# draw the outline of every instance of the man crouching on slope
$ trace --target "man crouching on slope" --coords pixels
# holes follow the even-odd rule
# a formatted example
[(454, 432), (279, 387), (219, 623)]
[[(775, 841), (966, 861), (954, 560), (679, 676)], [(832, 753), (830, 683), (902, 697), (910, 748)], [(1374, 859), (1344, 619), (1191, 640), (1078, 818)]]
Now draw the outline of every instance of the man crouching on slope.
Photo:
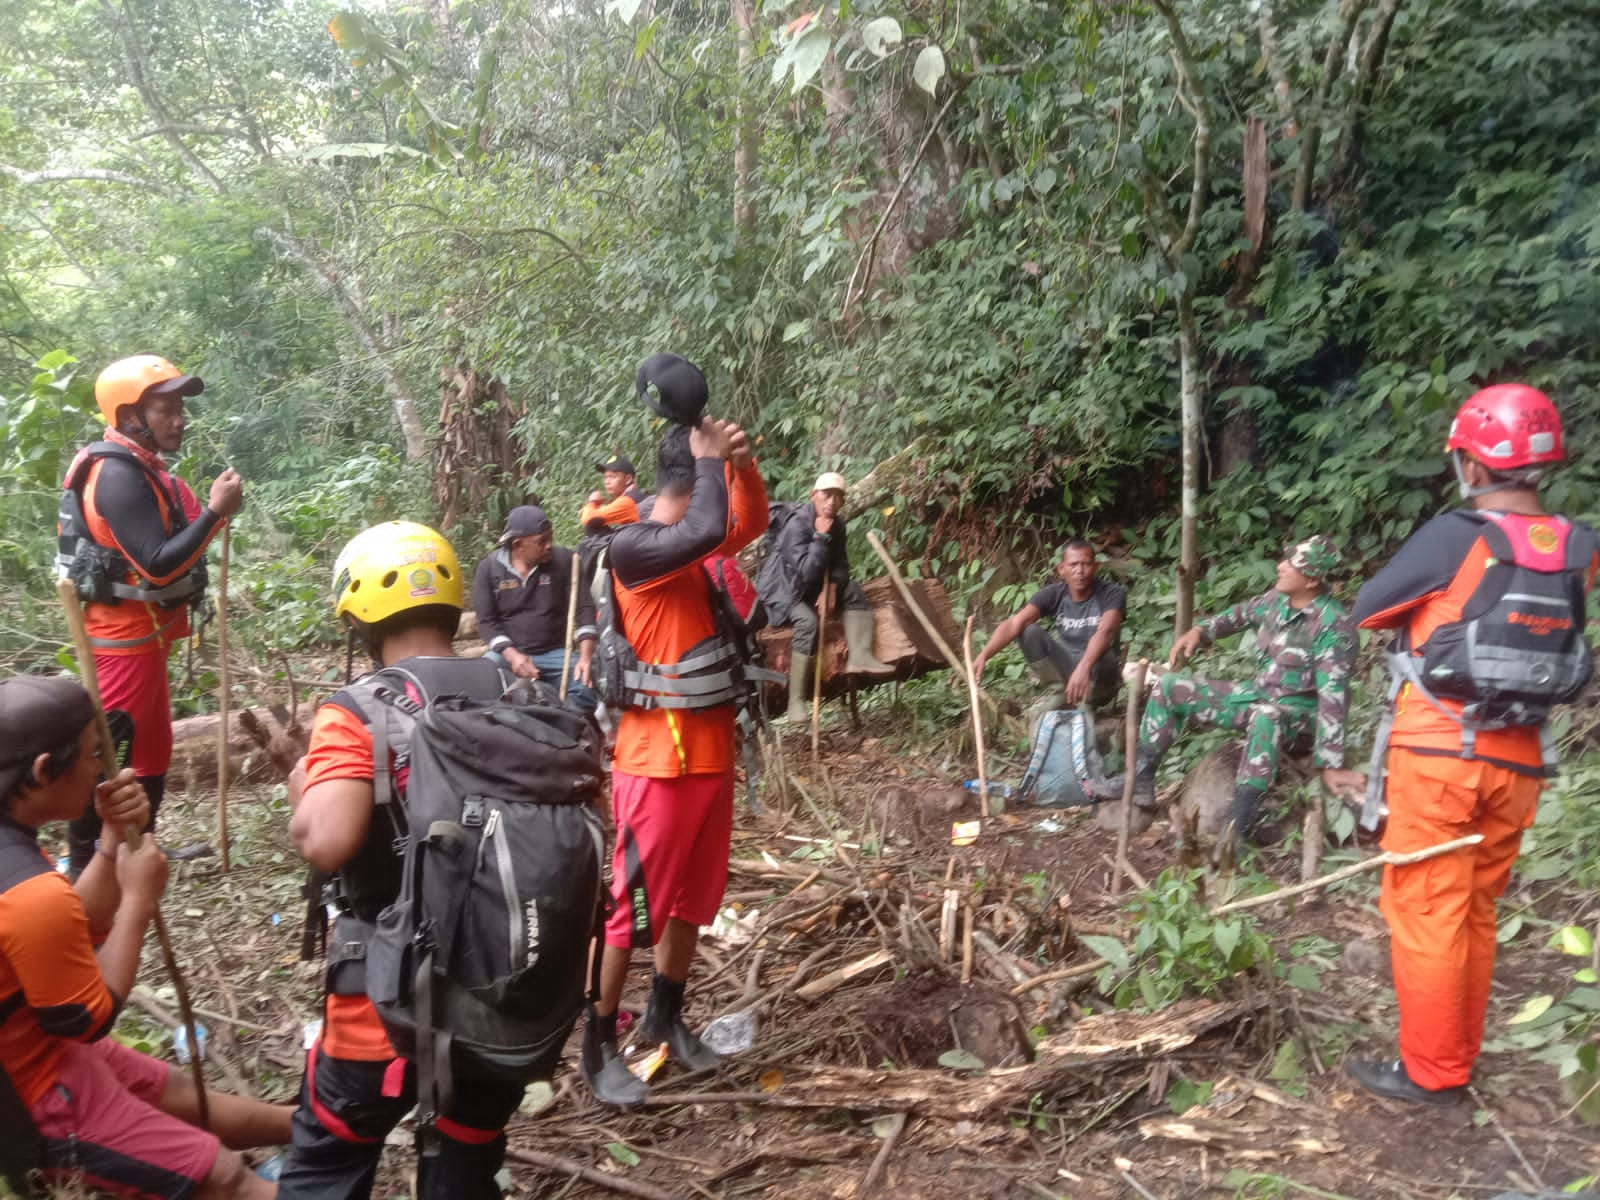
[[(649, 1044), (666, 1043), (675, 1062), (693, 1072), (713, 1069), (720, 1059), (682, 1022), (684, 992), (701, 926), (713, 921), (725, 889), (734, 797), (735, 704), (718, 682), (731, 667), (701, 560), (710, 554), (733, 555), (765, 531), (767, 496), (744, 433), (736, 424), (707, 418), (669, 428), (659, 449), (653, 518), (617, 529), (609, 549), (616, 601), (614, 627), (636, 656), (639, 685), (628, 692), (618, 727), (612, 797), (616, 826), (612, 889), (617, 906), (606, 928), (600, 995), (586, 1022), (581, 1059), (582, 1074), (599, 1100), (614, 1105), (639, 1104), (649, 1091), (617, 1054), (617, 1015), (633, 947), (655, 947), (652, 988), (638, 1036)], [(705, 397), (705, 379), (693, 365), (675, 357), (659, 378), (662, 393), (679, 384)]]

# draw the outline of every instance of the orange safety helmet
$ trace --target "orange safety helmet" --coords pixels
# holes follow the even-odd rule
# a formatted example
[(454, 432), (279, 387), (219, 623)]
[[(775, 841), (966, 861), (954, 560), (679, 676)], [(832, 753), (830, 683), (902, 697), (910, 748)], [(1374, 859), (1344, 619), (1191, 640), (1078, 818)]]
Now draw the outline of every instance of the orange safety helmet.
[(113, 362), (100, 373), (95, 382), (95, 399), (104, 420), (109, 428), (117, 428), (117, 412), (124, 407), (137, 406), (151, 390), (188, 396), (199, 395), (205, 388), (200, 377), (185, 374), (169, 361), (156, 355), (138, 355)]

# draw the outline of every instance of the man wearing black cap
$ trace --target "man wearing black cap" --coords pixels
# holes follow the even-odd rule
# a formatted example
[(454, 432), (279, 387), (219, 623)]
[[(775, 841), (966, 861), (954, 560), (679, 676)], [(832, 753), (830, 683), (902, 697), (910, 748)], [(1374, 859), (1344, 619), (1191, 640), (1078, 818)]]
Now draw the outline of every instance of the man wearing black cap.
[[(567, 628), (576, 558), (572, 550), (554, 545), (551, 523), (541, 508), (531, 505), (513, 508), (495, 552), (478, 563), (471, 593), (479, 634), (492, 652), (501, 655), (514, 674), (558, 686), (567, 663)], [(578, 712), (593, 713), (599, 701), (592, 687), (591, 663), (596, 639), (594, 604), (589, 588), (577, 588), (574, 618), (575, 648), (568, 672), (567, 703)]]
[(647, 497), (636, 486), (636, 472), (633, 462), (624, 454), (617, 452), (604, 461), (595, 463), (595, 469), (602, 473), (603, 490), (592, 491), (580, 514), (580, 521), (586, 532), (598, 532), (606, 527), (614, 527), (635, 522), (640, 519), (639, 506)]
[[(188, 486), (169, 472), (162, 455), (180, 450), (186, 426), (185, 400), (203, 392), (203, 381), (155, 355), (139, 355), (109, 364), (95, 380), (95, 398), (106, 423), (105, 437), (81, 450), (66, 473), (59, 520), (58, 573), (74, 581), (85, 604), (85, 620), (105, 705), (127, 711), (135, 726), (133, 767), (149, 797), (152, 826), (161, 802), (173, 745), (167, 667), (170, 648), (189, 634), (189, 610), (202, 602), (206, 585), (205, 554), (210, 541), (242, 505), (242, 480), (233, 469), (224, 470), (213, 483), (204, 509)], [(74, 876), (88, 864), (101, 825), (92, 808), (71, 830), (71, 869)]]
[(70, 679), (20, 676), (0, 682), (0, 1130), (0, 1173), (18, 1177), (37, 1169), (52, 1181), (79, 1174), (95, 1188), (140, 1195), (271, 1198), (276, 1188), (250, 1171), (233, 1147), (284, 1144), (289, 1137), (291, 1108), (212, 1093), (209, 1097), (211, 1133), (198, 1128), (198, 1099), (187, 1073), (121, 1045), (107, 1036), (136, 977), (141, 944), (166, 884), (167, 862), (149, 833), (135, 850), (118, 840), (94, 850), (75, 886), (53, 869), (36, 841), (40, 825), (78, 817), (90, 803), (108, 826), (145, 825), (150, 805), (131, 767), (104, 783), (90, 699), (82, 687)]

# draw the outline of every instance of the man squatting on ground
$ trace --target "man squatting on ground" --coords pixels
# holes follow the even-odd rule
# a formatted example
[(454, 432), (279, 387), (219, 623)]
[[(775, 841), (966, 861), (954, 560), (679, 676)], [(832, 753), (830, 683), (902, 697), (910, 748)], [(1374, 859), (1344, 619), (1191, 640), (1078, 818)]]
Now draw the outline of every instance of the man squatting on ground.
[[(167, 664), (171, 647), (190, 633), (189, 610), (202, 601), (206, 580), (204, 556), (211, 539), (242, 506), (242, 480), (230, 467), (213, 482), (204, 510), (186, 484), (169, 473), (161, 454), (180, 450), (186, 425), (185, 397), (201, 394), (204, 382), (154, 355), (141, 355), (111, 363), (97, 377), (94, 396), (107, 427), (103, 440), (81, 449), (65, 476), (58, 568), (76, 581), (86, 598), (85, 619), (104, 705), (128, 712), (134, 723), (132, 767), (149, 797), (151, 829), (161, 803), (173, 745)], [(92, 808), (69, 828), (70, 867), (73, 878), (87, 866), (100, 832), (100, 819)]]
[[(479, 634), (491, 652), (499, 654), (517, 677), (542, 680), (558, 689), (566, 661), (567, 616), (572, 594), (572, 572), (579, 568), (575, 551), (554, 545), (551, 524), (541, 508), (530, 505), (512, 509), (495, 553), (478, 562), (471, 592)], [(578, 587), (574, 637), (566, 703), (578, 712), (593, 713), (598, 705), (591, 672), (596, 636), (593, 596), (589, 588)]]
[(36, 841), (40, 825), (79, 817), (91, 803), (106, 827), (146, 826), (150, 804), (131, 767), (104, 783), (92, 703), (83, 687), (69, 679), (20, 676), (0, 682), (0, 1132), (0, 1169), (12, 1174), (40, 1170), (47, 1181), (61, 1182), (79, 1174), (88, 1186), (124, 1194), (173, 1198), (271, 1198), (276, 1187), (252, 1173), (235, 1150), (283, 1143), (289, 1139), (290, 1108), (208, 1092), (211, 1133), (198, 1128), (198, 1101), (189, 1073), (123, 1046), (108, 1035), (136, 978), (141, 945), (167, 882), (167, 859), (148, 832), (135, 850), (118, 837), (94, 851), (74, 885), (56, 871)]
[[(1063, 689), (1067, 706), (1109, 704), (1120, 686), (1122, 662), (1120, 632), (1126, 612), (1126, 591), (1122, 586), (1097, 578), (1098, 564), (1093, 545), (1076, 537), (1064, 544), (1055, 580), (1037, 591), (1021, 609), (999, 625), (973, 664), (979, 679), (992, 655), (1019, 639), (1026, 664), (1045, 686)], [(1042, 616), (1052, 623), (1048, 632), (1037, 624)]]
[[(719, 1060), (682, 1022), (684, 994), (701, 927), (714, 920), (726, 885), (734, 796), (735, 708), (731, 702), (703, 708), (662, 706), (653, 697), (668, 694), (676, 663), (708, 653), (721, 639), (702, 560), (712, 554), (733, 555), (761, 535), (767, 520), (767, 497), (743, 430), (731, 423), (705, 418), (695, 427), (669, 427), (659, 449), (652, 519), (618, 528), (609, 545), (618, 625), (637, 657), (641, 672), (656, 675), (662, 691), (634, 693), (620, 715), (612, 778), (612, 802), (616, 828), (611, 888), (617, 905), (606, 926), (600, 995), (585, 1020), (581, 1071), (598, 1099), (614, 1105), (638, 1104), (649, 1091), (620, 1058), (617, 1046), (617, 1016), (633, 947), (653, 947), (655, 969), (648, 1004), (638, 1036), (649, 1044), (666, 1043), (675, 1062), (693, 1072), (712, 1069)], [(705, 393), (703, 375), (685, 362), (670, 373), (675, 383)]]
[(827, 472), (817, 477), (808, 504), (797, 506), (773, 536), (756, 585), (772, 627), (793, 626), (787, 720), (806, 721), (819, 637), (818, 603), (825, 586), (829, 588), (827, 611), (841, 613), (848, 649), (847, 672), (878, 675), (893, 673), (894, 668), (872, 656), (875, 619), (862, 587), (851, 579), (847, 550), (847, 531), (842, 512), (847, 484), (842, 474)]
[[(1355, 628), (1344, 608), (1325, 592), (1326, 581), (1337, 571), (1341, 560), (1332, 540), (1318, 534), (1290, 547), (1278, 565), (1275, 588), (1190, 628), (1175, 641), (1167, 663), (1172, 668), (1186, 661), (1199, 647), (1248, 629), (1256, 629), (1257, 671), (1252, 683), (1242, 684), (1175, 672), (1163, 676), (1144, 713), (1135, 755), (1135, 804), (1153, 809), (1156, 767), (1187, 720), (1205, 727), (1234, 729), (1246, 734), (1229, 819), (1235, 849), (1244, 840), (1270, 834), (1258, 826), (1264, 798), (1275, 779), (1284, 749), (1310, 743), (1325, 785), (1336, 791), (1360, 785), (1360, 773), (1343, 770), (1344, 730), (1348, 706), (1348, 680), (1357, 644)], [(1104, 798), (1121, 798), (1122, 778), (1116, 776), (1094, 791)]]
[[(388, 795), (380, 806), (374, 783), (373, 739), (358, 698), (342, 689), (317, 710), (308, 753), (289, 778), (290, 836), (298, 852), (314, 867), (334, 875), (332, 891), (339, 914), (329, 932), (322, 1033), (308, 1056), (288, 1159), (280, 1176), (280, 1197), (337, 1200), (369, 1196), (385, 1138), (416, 1101), (416, 1064), (396, 1053), (366, 989), (365, 944), (379, 913), (399, 895), (403, 857), (393, 812), (404, 803), (403, 772), (387, 772)], [(458, 559), (451, 545), (434, 530), (418, 524), (393, 520), (368, 529), (349, 542), (334, 565), (336, 614), (363, 642), (379, 667), (402, 667), (423, 683), (428, 695), (460, 694), (481, 702), (500, 698), (506, 681), (494, 659), (457, 659), (452, 646), (464, 596)], [(496, 1080), (463, 1076), (458, 1069), (452, 1100), (435, 1123), (438, 1153), (418, 1156), (417, 1200), (498, 1200), (502, 1192), (493, 1179), (505, 1157), (504, 1125), (520, 1103), (524, 1088)], [(390, 739), (391, 766), (407, 748)]]
[[(1388, 817), (1381, 844), (1385, 850), (1408, 853), (1477, 832), (1483, 842), (1421, 863), (1384, 867), (1380, 906), (1391, 931), (1391, 961), (1399, 1015), (1399, 1059), (1387, 1061), (1346, 1060), (1346, 1071), (1364, 1087), (1382, 1096), (1429, 1104), (1452, 1104), (1463, 1096), (1481, 1045), (1496, 952), (1496, 900), (1506, 887), (1524, 832), (1533, 822), (1544, 778), (1555, 771), (1553, 746), (1546, 754), (1542, 723), (1475, 723), (1462, 701), (1436, 696), (1402, 671), (1385, 758)], [(1560, 415), (1546, 395), (1522, 384), (1487, 387), (1466, 401), (1455, 416), (1447, 444), (1467, 507), (1443, 514), (1422, 527), (1358, 593), (1354, 615), (1362, 628), (1398, 630), (1390, 666), (1425, 662), (1460, 624), (1480, 582), (1505, 558), (1570, 577), (1572, 595), (1591, 590), (1600, 559), (1594, 530), (1544, 511), (1536, 489), (1546, 470), (1564, 459)], [(1510, 673), (1536, 659), (1539, 633), (1570, 635), (1572, 613), (1525, 621), (1525, 630), (1477, 628), (1477, 643), (1523, 650)], [(1492, 610), (1473, 625), (1488, 625)]]

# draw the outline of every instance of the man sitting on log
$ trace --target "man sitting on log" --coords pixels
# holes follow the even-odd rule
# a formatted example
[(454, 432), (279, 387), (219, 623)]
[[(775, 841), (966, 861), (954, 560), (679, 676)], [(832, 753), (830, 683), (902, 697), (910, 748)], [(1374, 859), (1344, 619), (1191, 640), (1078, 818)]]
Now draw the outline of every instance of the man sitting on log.
[[(1252, 628), (1256, 630), (1257, 670), (1253, 683), (1241, 684), (1174, 672), (1163, 676), (1145, 711), (1135, 756), (1134, 803), (1154, 808), (1156, 767), (1187, 720), (1203, 727), (1236, 729), (1246, 735), (1225, 837), (1237, 849), (1246, 838), (1264, 845), (1275, 839), (1272, 827), (1259, 823), (1264, 796), (1273, 783), (1284, 748), (1310, 743), (1325, 785), (1336, 791), (1359, 783), (1359, 775), (1342, 769), (1349, 675), (1358, 641), (1349, 613), (1326, 592), (1326, 583), (1341, 563), (1333, 540), (1318, 534), (1290, 547), (1278, 565), (1275, 588), (1188, 629), (1174, 644), (1167, 664), (1173, 668), (1188, 659), (1198, 647)], [(1118, 775), (1093, 791), (1103, 799), (1121, 799), (1124, 779)]]
[(772, 627), (793, 627), (787, 720), (804, 721), (807, 717), (806, 700), (819, 645), (819, 603), (827, 586), (826, 612), (841, 612), (848, 649), (847, 672), (874, 675), (892, 675), (894, 668), (872, 656), (875, 617), (861, 586), (851, 579), (846, 546), (846, 527), (842, 512), (847, 484), (842, 474), (827, 472), (817, 477), (808, 503), (787, 506), (775, 512), (769, 531), (767, 553), (756, 584)]
[[(142, 942), (167, 882), (167, 860), (149, 832), (132, 848), (109, 830), (148, 825), (150, 802), (131, 766), (101, 783), (102, 764), (89, 694), (72, 679), (19, 676), (0, 682), (0, 927), (0, 1169), (20, 1191), (33, 1170), (52, 1182), (78, 1175), (85, 1187), (126, 1195), (270, 1200), (277, 1188), (252, 1172), (235, 1150), (288, 1142), (292, 1109), (245, 1098), (209, 1092), (210, 1132), (199, 1127), (199, 1097), (187, 1072), (122, 1045), (109, 1035), (136, 978)], [(36, 842), (40, 825), (78, 818), (90, 806), (106, 825), (108, 840), (96, 846), (75, 885), (55, 870)]]
[[(1121, 585), (1097, 579), (1098, 563), (1093, 545), (1076, 537), (1066, 542), (1056, 569), (1057, 580), (1038, 590), (1022, 608), (999, 625), (974, 663), (974, 672), (980, 679), (991, 656), (1018, 639), (1030, 671), (1046, 686), (1063, 689), (1067, 706), (1108, 704), (1119, 690), (1122, 660), (1120, 634), (1126, 611), (1126, 591)], [(1037, 624), (1042, 616), (1050, 620), (1048, 632)]]
[[(539, 679), (556, 688), (565, 674), (568, 684), (565, 701), (576, 711), (593, 714), (598, 704), (590, 672), (597, 634), (592, 593), (585, 586), (572, 591), (572, 571), (579, 568), (574, 550), (554, 545), (551, 524), (541, 507), (526, 504), (512, 510), (495, 552), (478, 563), (471, 591), (480, 637), (520, 678)], [(569, 663), (567, 619), (573, 594), (576, 598)]]

